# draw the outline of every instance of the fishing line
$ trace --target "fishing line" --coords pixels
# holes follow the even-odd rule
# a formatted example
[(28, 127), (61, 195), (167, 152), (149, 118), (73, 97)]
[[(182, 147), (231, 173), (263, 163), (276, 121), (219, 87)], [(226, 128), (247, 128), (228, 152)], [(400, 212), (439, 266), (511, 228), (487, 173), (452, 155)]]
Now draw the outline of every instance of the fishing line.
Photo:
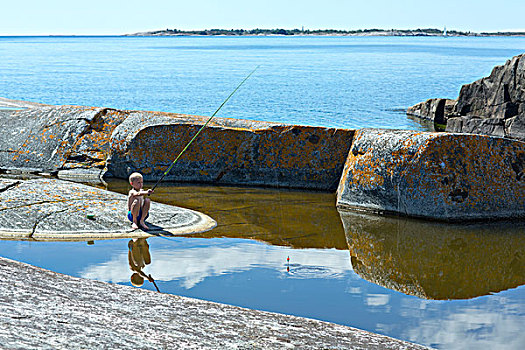
[(250, 77), (259, 67), (258, 65), (255, 69), (249, 73), (224, 101), (206, 122), (198, 131), (194, 136), (187, 144), (178, 155), (167, 170), (166, 170), (162, 176), (152, 188), (153, 191), (157, 186), (170, 171), (175, 164), (181, 156), (202, 131), (214, 117), (227, 102), (235, 93)]

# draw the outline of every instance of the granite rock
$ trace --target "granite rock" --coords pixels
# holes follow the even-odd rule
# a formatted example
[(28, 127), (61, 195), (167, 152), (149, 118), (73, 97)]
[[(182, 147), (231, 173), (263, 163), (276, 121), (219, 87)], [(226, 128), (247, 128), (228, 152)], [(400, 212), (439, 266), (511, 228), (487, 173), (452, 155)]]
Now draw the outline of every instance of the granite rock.
[(525, 218), (525, 143), (520, 141), (477, 135), (442, 133), (429, 133), (409, 131), (372, 129), (357, 130), (345, 167), (337, 193), (337, 207), (365, 210), (447, 221), (470, 220), (485, 220), (507, 218)]
[(284, 349), (288, 348), (313, 349), (427, 349), (422, 346), (353, 328), (305, 318), (247, 309), (195, 299), (165, 294), (129, 287), (67, 276), (0, 257), (0, 322), (2, 326), (0, 341), (2, 349)]
[[(0, 122), (8, 127), (9, 132), (0, 135), (0, 171), (12, 171), (20, 169), (31, 172), (60, 172), (69, 178), (81, 178), (83, 173), (93, 177), (93, 172), (88, 173), (75, 169), (100, 169), (100, 176), (115, 177), (127, 179), (131, 172), (138, 171), (142, 173), (146, 181), (155, 181), (159, 179), (184, 147), (205, 123), (208, 117), (169, 113), (138, 111), (122, 111), (104, 108), (69, 106), (38, 106), (0, 114)], [(164, 179), (183, 182), (298, 188), (335, 191), (353, 135), (353, 130), (302, 126), (224, 118), (214, 118), (182, 156)]]
[(100, 239), (151, 237), (151, 235), (162, 235), (169, 236), (203, 232), (216, 226), (215, 221), (206, 215), (195, 211), (154, 202), (151, 203), (150, 214), (147, 223), (150, 227), (150, 231), (132, 230), (127, 217), (127, 196), (84, 185), (60, 180), (43, 178), (24, 180), (0, 178), (0, 239), (39, 240), (51, 240), (55, 241), (68, 240), (82, 241)]
[[(224, 118), (213, 119), (176, 163), (164, 179), (181, 182), (245, 185), (330, 190), (336, 189), (353, 136), (353, 130), (302, 126)], [(203, 117), (147, 112), (134, 112), (114, 130), (111, 142), (111, 155), (107, 165), (108, 173), (115, 177), (124, 178), (132, 171), (140, 171), (146, 180), (152, 181), (160, 178), (172, 162), (205, 122), (207, 118)]]
[(31, 108), (13, 111), (2, 115), (1, 122), (5, 127), (7, 131), (0, 134), (0, 169), (7, 170), (20, 168), (33, 169), (37, 171), (57, 171), (61, 169), (84, 168), (104, 168), (109, 151), (109, 143), (112, 131), (125, 118), (125, 114), (120, 114), (111, 109), (101, 108), (66, 106), (38, 106)]

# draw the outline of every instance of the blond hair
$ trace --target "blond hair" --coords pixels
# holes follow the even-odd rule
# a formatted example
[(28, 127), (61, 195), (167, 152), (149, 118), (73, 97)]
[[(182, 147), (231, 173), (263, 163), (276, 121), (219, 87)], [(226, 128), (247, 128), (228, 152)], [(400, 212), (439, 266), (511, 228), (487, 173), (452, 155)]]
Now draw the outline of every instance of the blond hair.
[(143, 178), (143, 176), (139, 173), (137, 172), (132, 173), (129, 177), (129, 182), (131, 183), (135, 181), (136, 180)]

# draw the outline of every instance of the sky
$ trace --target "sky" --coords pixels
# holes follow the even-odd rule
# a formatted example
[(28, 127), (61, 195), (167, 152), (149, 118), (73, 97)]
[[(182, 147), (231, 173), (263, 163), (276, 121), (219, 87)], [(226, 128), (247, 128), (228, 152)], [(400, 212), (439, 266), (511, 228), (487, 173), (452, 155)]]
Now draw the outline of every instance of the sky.
[(433, 28), (476, 32), (525, 31), (525, 0), (445, 0), (437, 1), (415, 0), (295, 0), (200, 0), (194, 1), (182, 0), (90, 0), (86, 1), (66, 0), (0, 0), (0, 35), (116, 35), (163, 29), (232, 29), (277, 28), (292, 29), (296, 28), (315, 29), (404, 29)]

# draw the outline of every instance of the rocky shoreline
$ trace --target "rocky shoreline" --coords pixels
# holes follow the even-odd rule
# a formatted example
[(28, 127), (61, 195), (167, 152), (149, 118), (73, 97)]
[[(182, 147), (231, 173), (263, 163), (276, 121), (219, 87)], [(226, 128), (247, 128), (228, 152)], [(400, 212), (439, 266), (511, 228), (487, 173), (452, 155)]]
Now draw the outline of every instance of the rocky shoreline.
[(478, 80), (470, 84), (463, 85), (456, 100), (439, 98), (434, 98), (407, 108), (407, 114), (431, 121), (438, 127), (448, 132), (479, 134), (515, 139), (525, 141), (525, 53), (514, 57), (501, 66), (495, 67), (489, 76)]
[[(371, 272), (365, 265), (383, 259), (379, 250), (374, 257), (359, 240), (370, 230), (376, 231), (375, 219), (355, 220), (342, 209), (390, 214), (449, 222), (477, 220), (525, 219), (525, 144), (522, 140), (524, 101), (522, 75), (525, 60), (522, 55), (495, 69), (491, 76), (462, 89), (459, 100), (433, 100), (413, 109), (413, 113), (462, 132), (439, 133), (373, 129), (351, 130), (216, 118), (200, 136), (168, 176), (167, 180), (183, 182), (310, 189), (337, 192), (337, 200), (356, 271), (377, 283), (399, 290), (404, 289), (402, 280), (386, 278), (389, 268), (399, 267), (400, 277), (414, 266), (403, 268), (397, 265)], [(206, 121), (207, 117), (144, 111), (125, 111), (99, 107), (55, 106), (0, 98), (0, 122), (9, 132), (0, 134), (0, 173), (38, 174), (39, 178), (31, 180), (0, 178), (0, 214), (3, 223), (0, 232), (2, 239), (50, 240), (67, 239), (143, 238), (151, 233), (133, 232), (121, 225), (125, 196), (41, 176), (98, 181), (112, 177), (127, 178), (131, 171), (139, 171), (150, 181), (158, 179), (185, 144)], [(0, 258), (1, 321), (4, 329), (0, 339), (4, 348), (80, 347), (111, 348), (166, 348), (175, 345), (192, 348), (316, 348), (420, 349), (424, 347), (348, 327), (296, 317), (251, 310), (66, 276), (6, 259)], [(154, 234), (182, 234), (210, 229), (216, 224), (211, 218), (185, 209), (157, 205)], [(447, 298), (422, 279), (409, 293), (437, 299)], [(517, 283), (513, 280), (482, 287), (481, 293)], [(95, 219), (87, 213), (91, 205), (100, 214)], [(481, 292), (474, 290), (456, 297), (470, 297)], [(438, 238), (430, 250), (442, 249)], [(492, 135), (471, 135), (472, 130)], [(419, 235), (417, 226), (411, 237)]]
[(171, 348), (226, 349), (254, 348), (267, 349), (300, 348), (305, 349), (427, 349), (422, 346), (353, 328), (310, 319), (248, 309), (178, 296), (159, 293), (131, 287), (71, 277), (0, 257), (0, 322), (2, 329), (0, 340), (3, 349), (40, 349), (45, 348), (90, 349), (167, 349)]
[[(525, 219), (525, 142), (479, 135), (427, 133), (408, 131), (369, 129), (356, 130), (302, 126), (215, 117), (164, 179), (177, 182), (291, 188), (337, 192), (337, 207), (447, 221), (509, 219)], [(29, 108), (0, 112), (0, 122), (11, 131), (0, 135), (0, 172), (46, 173), (72, 179), (86, 177), (93, 179), (114, 177), (126, 179), (132, 171), (141, 171), (146, 181), (155, 181), (160, 178), (181, 150), (206, 121), (207, 117), (144, 111), (125, 111), (98, 107), (33, 105)], [(10, 107), (16, 106), (16, 101), (10, 101)], [(512, 117), (513, 121), (520, 121), (519, 117)]]

